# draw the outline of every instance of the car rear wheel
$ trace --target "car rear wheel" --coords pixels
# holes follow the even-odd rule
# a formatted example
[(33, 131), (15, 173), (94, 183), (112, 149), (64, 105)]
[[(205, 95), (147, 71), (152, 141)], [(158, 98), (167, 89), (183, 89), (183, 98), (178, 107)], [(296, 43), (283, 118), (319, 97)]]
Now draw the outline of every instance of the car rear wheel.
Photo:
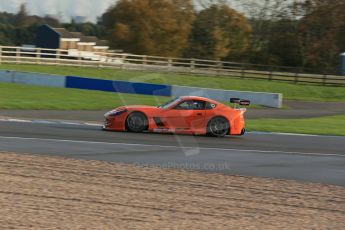
[(133, 132), (142, 132), (148, 128), (148, 122), (147, 117), (143, 114), (139, 112), (130, 113), (126, 120), (126, 127), (128, 131)]
[(222, 117), (215, 117), (209, 121), (207, 128), (207, 134), (211, 136), (219, 137), (223, 137), (227, 134), (228, 134), (230, 126), (228, 120)]

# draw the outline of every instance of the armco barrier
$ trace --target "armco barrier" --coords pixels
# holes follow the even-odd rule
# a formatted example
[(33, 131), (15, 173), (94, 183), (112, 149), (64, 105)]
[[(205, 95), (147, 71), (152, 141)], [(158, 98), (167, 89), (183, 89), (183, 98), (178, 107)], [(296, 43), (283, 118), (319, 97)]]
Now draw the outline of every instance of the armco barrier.
[(171, 96), (171, 86), (167, 85), (154, 84), (142, 83), (133, 82), (119, 81), (106, 80), (98, 79), (85, 78), (81, 77), (67, 76), (65, 84), (66, 88), (73, 88), (93, 90), (97, 90), (111, 92), (135, 94), (151, 95), (158, 96)]
[(12, 71), (0, 70), (0, 82), (6, 82), (24, 84), (36, 85), (40, 86), (61, 87), (65, 87), (65, 78), (63, 77), (46, 74), (31, 73), (21, 72)]
[(0, 70), (0, 82), (6, 82), (26, 84), (42, 86), (60, 87), (102, 91), (111, 92), (148, 95), (174, 97), (186, 95), (202, 96), (221, 101), (229, 101), (229, 98), (236, 97), (250, 100), (254, 104), (278, 108), (282, 108), (282, 94), (259, 92), (252, 92), (214, 89), (180, 86), (174, 86), (159, 84), (141, 83), (137, 82), (117, 81), (88, 78), (73, 76), (66, 76), (66, 77), (47, 74), (30, 73), (13, 71)]

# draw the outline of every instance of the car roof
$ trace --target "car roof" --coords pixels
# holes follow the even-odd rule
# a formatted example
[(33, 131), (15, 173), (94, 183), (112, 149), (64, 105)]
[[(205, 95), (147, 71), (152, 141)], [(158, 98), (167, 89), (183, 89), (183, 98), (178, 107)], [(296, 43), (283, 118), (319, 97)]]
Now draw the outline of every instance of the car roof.
[(221, 103), (211, 99), (203, 97), (197, 96), (181, 96), (180, 98), (184, 100), (199, 100), (208, 101), (208, 102), (221, 104)]

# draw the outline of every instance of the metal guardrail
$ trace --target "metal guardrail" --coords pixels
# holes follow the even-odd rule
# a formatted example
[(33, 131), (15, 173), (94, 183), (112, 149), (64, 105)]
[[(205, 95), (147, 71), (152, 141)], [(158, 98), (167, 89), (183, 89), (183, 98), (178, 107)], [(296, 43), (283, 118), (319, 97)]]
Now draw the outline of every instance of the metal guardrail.
[(63, 66), (110, 68), (146, 71), (171, 72), (183, 74), (188, 74), (223, 77), (235, 77), (245, 79), (263, 79), (271, 81), (280, 81), (309, 84), (340, 86), (345, 86), (345, 76), (322, 74), (310, 74), (302, 73), (293, 67), (261, 65), (231, 62), (226, 62), (210, 60), (193, 59), (183, 58), (176, 58), (118, 53), (113, 53), (93, 52), (73, 50), (33, 48), (29, 48), (10, 46), (0, 46), (0, 63), (31, 64), (37, 64)]

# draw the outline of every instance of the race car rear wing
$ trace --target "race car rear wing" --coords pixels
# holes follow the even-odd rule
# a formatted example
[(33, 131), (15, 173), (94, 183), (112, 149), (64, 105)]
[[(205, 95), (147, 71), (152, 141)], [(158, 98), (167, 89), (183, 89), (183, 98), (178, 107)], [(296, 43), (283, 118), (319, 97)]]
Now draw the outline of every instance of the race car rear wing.
[(237, 98), (230, 98), (230, 103), (234, 103), (235, 107), (236, 107), (237, 104), (241, 106), (249, 106), (250, 104), (250, 100), (248, 100)]

